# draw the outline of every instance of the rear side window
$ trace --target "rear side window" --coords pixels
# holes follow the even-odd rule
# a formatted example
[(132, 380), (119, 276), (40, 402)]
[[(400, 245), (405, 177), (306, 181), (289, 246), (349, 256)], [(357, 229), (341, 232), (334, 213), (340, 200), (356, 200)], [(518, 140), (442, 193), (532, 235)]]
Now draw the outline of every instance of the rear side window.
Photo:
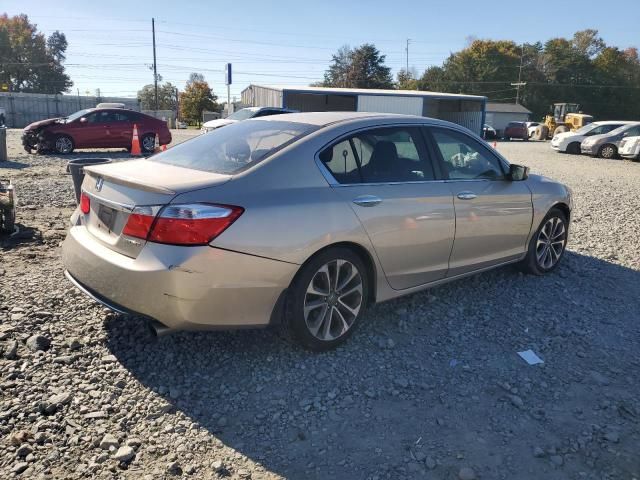
[(332, 174), (338, 183), (344, 184), (357, 183), (385, 183), (434, 180), (435, 176), (432, 165), (421, 142), (422, 138), (418, 128), (410, 127), (394, 127), (367, 130), (356, 134), (349, 138), (342, 140), (320, 153), (320, 159)]
[(199, 136), (175, 146), (150, 158), (153, 161), (188, 168), (222, 174), (234, 174), (245, 170), (265, 159), (270, 155), (319, 128), (311, 124), (287, 122), (251, 120), (232, 124)]

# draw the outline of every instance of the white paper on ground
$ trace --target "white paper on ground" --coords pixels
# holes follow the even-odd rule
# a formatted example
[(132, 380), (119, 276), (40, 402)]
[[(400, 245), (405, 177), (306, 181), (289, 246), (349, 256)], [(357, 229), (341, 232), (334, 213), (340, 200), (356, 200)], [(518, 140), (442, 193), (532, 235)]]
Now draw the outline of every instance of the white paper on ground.
[(541, 364), (545, 362), (535, 354), (531, 349), (525, 351), (519, 352), (517, 352), (519, 356), (523, 359), (530, 365)]

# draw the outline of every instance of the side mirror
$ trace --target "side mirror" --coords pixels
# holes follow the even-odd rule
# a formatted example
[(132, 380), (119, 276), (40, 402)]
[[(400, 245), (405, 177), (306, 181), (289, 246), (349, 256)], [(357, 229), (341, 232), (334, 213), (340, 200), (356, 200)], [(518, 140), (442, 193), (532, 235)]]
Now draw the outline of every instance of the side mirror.
[(85, 123), (87, 122), (87, 118), (85, 117), (81, 117), (79, 120), (80, 123)]
[(529, 167), (513, 164), (511, 164), (509, 171), (509, 179), (512, 181), (522, 181), (527, 179), (529, 174)]

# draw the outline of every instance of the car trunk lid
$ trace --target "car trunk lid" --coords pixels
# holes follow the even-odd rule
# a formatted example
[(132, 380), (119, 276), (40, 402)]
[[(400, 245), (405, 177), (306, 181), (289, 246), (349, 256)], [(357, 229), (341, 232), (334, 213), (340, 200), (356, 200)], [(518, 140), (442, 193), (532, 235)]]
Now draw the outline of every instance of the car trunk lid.
[(223, 184), (230, 180), (231, 176), (189, 169), (152, 161), (146, 159), (113, 163), (105, 165), (85, 167), (86, 174), (82, 187), (83, 192), (89, 197), (89, 211), (83, 217), (86, 228), (99, 242), (111, 249), (135, 259), (145, 245), (145, 240), (124, 235), (123, 231), (131, 213), (135, 207), (146, 206), (162, 206), (168, 204), (178, 194), (207, 187)]

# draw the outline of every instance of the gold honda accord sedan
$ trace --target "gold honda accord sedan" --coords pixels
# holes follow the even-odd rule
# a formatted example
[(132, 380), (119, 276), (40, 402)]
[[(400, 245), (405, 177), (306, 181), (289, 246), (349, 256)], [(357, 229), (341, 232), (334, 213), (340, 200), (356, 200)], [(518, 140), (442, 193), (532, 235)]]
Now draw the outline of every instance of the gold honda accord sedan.
[(367, 306), (509, 263), (538, 276), (556, 269), (566, 247), (572, 204), (570, 189), (560, 183), (528, 172), (528, 168), (510, 163), (473, 133), (458, 125), (425, 117), (347, 112), (320, 112), (287, 114), (239, 122), (203, 135), (146, 159), (87, 167), (80, 201), (62, 250), (67, 277), (81, 290), (115, 311), (145, 316), (158, 333), (174, 330), (257, 327), (280, 323), (303, 345), (314, 350), (326, 350), (340, 344), (352, 334)]

